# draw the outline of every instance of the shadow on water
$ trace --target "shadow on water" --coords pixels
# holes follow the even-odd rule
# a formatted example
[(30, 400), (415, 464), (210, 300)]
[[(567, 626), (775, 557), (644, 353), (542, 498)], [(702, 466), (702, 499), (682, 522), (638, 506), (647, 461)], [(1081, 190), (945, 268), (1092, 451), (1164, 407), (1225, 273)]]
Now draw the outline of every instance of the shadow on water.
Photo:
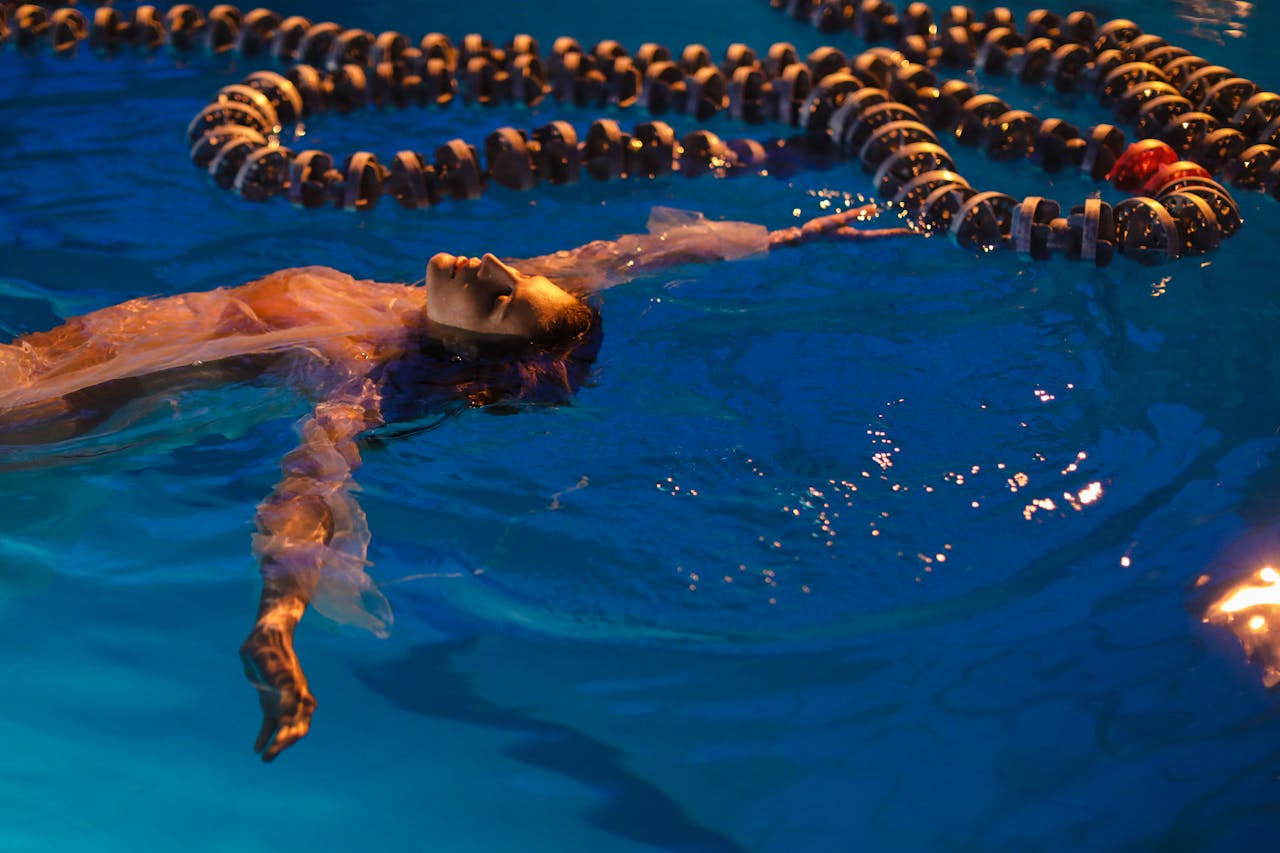
[(507, 751), (513, 758), (530, 765), (549, 770), (592, 787), (605, 801), (587, 817), (594, 825), (622, 837), (664, 849), (705, 853), (744, 851), (735, 841), (696, 822), (667, 794), (626, 768), (626, 755), (610, 745), (560, 723), (544, 720), (519, 709), (499, 705), (478, 694), (453, 661), (474, 646), (475, 638), (415, 646), (404, 659), (391, 663), (356, 667), (356, 675), (363, 683), (403, 710), (440, 719), (455, 720), (525, 735), (525, 739)]

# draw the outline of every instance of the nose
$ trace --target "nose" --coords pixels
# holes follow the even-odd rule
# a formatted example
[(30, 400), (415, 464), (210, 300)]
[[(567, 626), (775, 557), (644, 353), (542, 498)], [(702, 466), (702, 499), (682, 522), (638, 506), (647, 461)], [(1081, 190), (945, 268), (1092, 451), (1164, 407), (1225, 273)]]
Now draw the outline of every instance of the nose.
[(478, 279), (493, 286), (503, 288), (505, 292), (511, 292), (516, 287), (518, 272), (504, 263), (491, 253), (487, 253), (481, 258)]

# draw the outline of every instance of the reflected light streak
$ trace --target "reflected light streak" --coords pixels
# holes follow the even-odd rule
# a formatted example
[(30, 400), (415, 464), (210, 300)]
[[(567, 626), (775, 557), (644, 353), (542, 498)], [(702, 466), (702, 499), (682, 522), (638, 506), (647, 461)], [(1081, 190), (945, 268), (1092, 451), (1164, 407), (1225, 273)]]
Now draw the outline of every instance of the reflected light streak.
[(1254, 4), (1240, 0), (1174, 0), (1178, 17), (1190, 25), (1190, 35), (1224, 45), (1227, 38), (1238, 39), (1247, 35), (1247, 20), (1254, 12)]
[(1212, 603), (1203, 617), (1204, 622), (1227, 628), (1235, 635), (1250, 662), (1261, 668), (1264, 686), (1273, 687), (1280, 683), (1280, 633), (1270, 628), (1280, 617), (1280, 573), (1268, 565), (1242, 581)]
[(1218, 605), (1223, 613), (1235, 613), (1241, 610), (1262, 605), (1280, 605), (1280, 574), (1270, 567), (1264, 567), (1258, 574), (1265, 586), (1240, 587)]

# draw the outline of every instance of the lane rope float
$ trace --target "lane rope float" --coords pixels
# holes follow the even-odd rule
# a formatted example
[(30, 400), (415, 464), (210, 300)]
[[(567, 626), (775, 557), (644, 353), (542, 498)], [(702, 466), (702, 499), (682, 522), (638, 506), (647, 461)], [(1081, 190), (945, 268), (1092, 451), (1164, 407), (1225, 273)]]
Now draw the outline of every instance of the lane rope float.
[[(432, 32), (415, 42), (395, 30), (377, 34), (259, 8), (243, 13), (235, 5), (138, 7), (128, 14), (104, 4), (90, 8), (0, 2), (0, 44), (70, 56), (84, 43), (104, 57), (125, 49), (258, 57), (282, 70), (259, 70), (220, 90), (186, 127), (191, 159), (219, 187), (258, 202), (283, 196), (296, 206), (368, 210), (386, 195), (411, 210), (480, 197), (492, 183), (516, 191), (577, 181), (789, 171), (803, 158), (857, 160), (880, 196), (901, 206), (911, 223), (975, 250), (1011, 250), (1032, 261), (1060, 256), (1104, 267), (1118, 254), (1148, 265), (1211, 252), (1241, 227), (1240, 210), (1223, 183), (1280, 197), (1280, 96), (1122, 19), (1099, 24), (1090, 12), (1031, 11), (1020, 29), (1008, 8), (979, 13), (957, 4), (939, 15), (918, 1), (900, 11), (886, 0), (770, 0), (770, 6), (829, 35), (846, 31), (876, 45), (852, 56), (828, 44), (801, 58), (793, 44), (778, 41), (762, 55), (743, 43), (731, 44), (718, 64), (705, 46), (693, 43), (677, 54), (657, 43), (644, 43), (633, 54), (611, 39), (586, 48), (570, 36), (557, 38), (545, 58), (534, 38), (518, 34), (501, 47), (475, 33), (458, 42)], [(445, 107), (452, 103), (533, 106), (548, 98), (578, 107), (646, 111), (650, 119), (625, 130), (614, 118), (596, 118), (582, 136), (565, 120), (530, 129), (499, 127), (478, 146), (461, 139), (447, 140), (431, 153), (400, 150), (384, 162), (367, 150), (339, 157), (318, 149), (293, 150), (285, 143), (287, 131), (321, 112), (351, 113), (368, 108)], [(980, 190), (961, 176), (942, 142), (976, 148), (996, 162), (1025, 158), (1047, 173), (1071, 168), (1135, 194), (1114, 206), (1092, 197), (1066, 210), (1055, 200)], [(1091, 93), (1140, 139), (1131, 143), (1116, 125), (1104, 122), (1083, 130), (1062, 119), (1038, 117), (941, 73), (974, 70), (1069, 92)], [(747, 125), (784, 124), (797, 131), (787, 139), (723, 138), (706, 127), (679, 136), (661, 116), (670, 113)]]

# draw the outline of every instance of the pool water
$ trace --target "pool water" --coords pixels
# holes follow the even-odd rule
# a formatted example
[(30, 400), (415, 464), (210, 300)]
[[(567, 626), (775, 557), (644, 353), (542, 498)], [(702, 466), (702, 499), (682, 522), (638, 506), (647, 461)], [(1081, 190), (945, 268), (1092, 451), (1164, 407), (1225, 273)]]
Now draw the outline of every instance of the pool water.
[[(235, 652), (254, 618), (258, 581), (248, 544), (255, 504), (271, 491), (304, 405), (267, 387), (203, 391), (168, 400), (121, 430), (56, 448), (7, 453), (0, 474), (0, 680), (0, 851), (210, 850), (685, 851), (1233, 850), (1270, 844), (1280, 826), (1280, 701), (1230, 633), (1205, 623), (1201, 575), (1225, 585), (1275, 560), (1280, 543), (1280, 367), (1274, 275), (1280, 208), (1265, 195), (1235, 192), (1247, 224), (1217, 254), (1160, 268), (1021, 262), (1011, 254), (974, 256), (939, 238), (818, 246), (640, 280), (604, 294), (605, 340), (594, 381), (570, 405), (500, 417), (476, 411), (368, 450), (358, 478), (372, 533), (371, 568), (397, 614), (392, 638), (380, 641), (309, 615), (296, 646), (320, 704), (310, 736), (266, 767), (250, 751), (260, 714)], [(433, 251), (529, 256), (641, 229), (655, 204), (782, 227), (870, 189), (855, 165), (774, 177), (586, 183), (407, 212), (388, 202), (367, 214), (249, 204), (216, 190), (187, 161), (183, 129), (218, 87), (241, 78), (249, 66), (200, 60), (27, 56), (0, 52), (0, 326), (5, 338), (125, 299), (236, 284), (288, 265), (326, 264), (369, 279), (413, 281)], [(851, 35), (825, 37), (758, 2), (652, 0), (628, 5), (549, 0), (534, 5), (299, 2), (279, 10), (373, 30), (554, 36), (724, 48), (731, 41), (862, 48)], [(381, 155), (563, 118), (584, 129), (598, 113), (544, 104), (535, 109), (466, 107), (316, 118), (306, 144), (336, 152), (367, 148)], [(1277, 11), (1242, 3), (1118, 3), (1095, 8), (1100, 17), (1124, 17), (1273, 88)], [(1081, 177), (995, 163), (949, 145), (974, 185), (1078, 203), (1098, 188)], [(1089, 101), (983, 80), (1014, 105), (1088, 125), (1107, 118)], [(725, 137), (781, 134), (716, 118), (709, 124)], [(616, 113), (624, 128), (647, 117)]]

